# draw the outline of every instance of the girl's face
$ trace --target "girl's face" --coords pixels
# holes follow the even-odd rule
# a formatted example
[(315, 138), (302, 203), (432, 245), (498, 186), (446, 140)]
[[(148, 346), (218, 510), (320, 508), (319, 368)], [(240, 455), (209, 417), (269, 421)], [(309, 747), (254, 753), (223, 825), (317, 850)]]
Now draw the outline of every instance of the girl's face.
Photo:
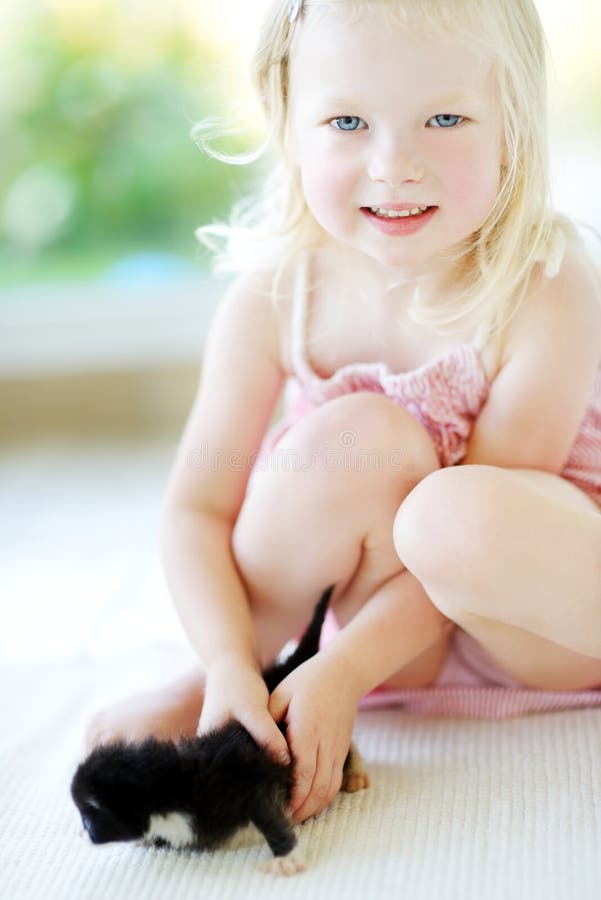
[[(464, 46), (409, 33), (379, 12), (352, 22), (340, 11), (330, 8), (318, 14), (311, 10), (300, 24), (291, 58), (290, 115), (290, 138), (308, 206), (320, 226), (337, 241), (409, 276), (446, 272), (448, 265), (440, 255), (464, 240), (481, 226), (494, 204), (499, 186), (502, 159), (500, 114), (495, 99), (491, 63)], [(388, 217), (383, 213), (426, 206), (429, 211), (414, 217)]]

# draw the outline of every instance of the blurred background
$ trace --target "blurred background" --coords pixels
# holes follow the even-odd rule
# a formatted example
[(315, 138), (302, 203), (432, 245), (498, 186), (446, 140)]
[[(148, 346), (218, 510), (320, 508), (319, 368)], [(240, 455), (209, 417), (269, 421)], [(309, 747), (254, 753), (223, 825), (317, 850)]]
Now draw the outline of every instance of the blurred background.
[[(244, 109), (243, 133), (227, 138), (227, 151), (236, 153), (261, 141), (261, 119), (245, 76), (262, 1), (170, 0), (169, 4), (145, 0), (5, 0), (0, 7), (0, 49), (4, 71), (0, 86), (0, 331), (3, 337), (0, 358), (0, 420), (12, 437), (25, 431), (99, 430), (131, 424), (168, 427), (181, 424), (183, 379), (190, 379), (189, 364), (196, 363), (217, 290), (206, 281), (209, 260), (192, 233), (197, 226), (225, 216), (233, 200), (250, 188), (261, 167), (226, 166), (202, 154), (190, 136), (194, 124), (207, 117), (238, 121)], [(110, 393), (97, 379), (112, 374)], [(143, 403), (146, 382), (154, 399)], [(151, 379), (160, 370), (158, 386)]]
[[(0, 138), (0, 430), (3, 440), (0, 452), (0, 605), (11, 628), (2, 629), (0, 656), (23, 661), (109, 654), (153, 638), (182, 638), (171, 613), (156, 558), (156, 524), (162, 488), (196, 386), (206, 329), (225, 284), (209, 276), (209, 259), (194, 237), (195, 227), (225, 216), (233, 200), (253, 186), (262, 166), (230, 167), (203, 156), (190, 137), (193, 124), (208, 116), (244, 121), (244, 129), (219, 148), (233, 153), (255, 147), (262, 137), (260, 114), (248, 85), (247, 68), (264, 0), (5, 0), (0, 6)], [(599, 0), (537, 0), (552, 52), (550, 107), (554, 190), (558, 208), (601, 229), (601, 57), (598, 52), (601, 12)]]

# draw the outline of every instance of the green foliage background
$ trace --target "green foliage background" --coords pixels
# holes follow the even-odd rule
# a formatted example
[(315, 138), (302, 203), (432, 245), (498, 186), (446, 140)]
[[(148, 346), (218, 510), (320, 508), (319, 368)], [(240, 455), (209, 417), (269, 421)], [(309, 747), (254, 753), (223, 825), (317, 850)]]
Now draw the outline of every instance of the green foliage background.
[[(100, 275), (119, 260), (140, 252), (157, 254), (173, 264), (206, 265), (208, 258), (192, 234), (198, 225), (227, 216), (233, 201), (251, 188), (258, 168), (222, 165), (201, 153), (189, 135), (198, 120), (231, 115), (232, 99), (243, 77), (237, 60), (235, 78), (216, 43), (209, 24), (217, 0), (3, 0), (0, 17), (0, 285)], [(550, 112), (556, 139), (601, 146), (601, 58), (597, 47), (601, 16), (600, 0), (577, 0), (573, 15), (557, 11), (552, 0), (538, 0), (555, 58), (550, 88)], [(257, 137), (227, 138), (227, 153), (248, 150)]]
[[(115, 23), (98, 21), (95, 28), (71, 31), (46, 7), (40, 4), (21, 29), (4, 68), (9, 77), (0, 111), (1, 164), (0, 169), (0, 281), (5, 284), (44, 279), (101, 274), (116, 259), (137, 251), (169, 252), (195, 263), (203, 254), (192, 232), (196, 226), (226, 214), (233, 200), (250, 185), (249, 169), (224, 165), (202, 154), (189, 135), (193, 124), (206, 116), (222, 115), (227, 105), (227, 86), (218, 84), (219, 61), (209, 37), (203, 42), (177, 17), (159, 30), (137, 35), (136, 52), (128, 53), (128, 38), (115, 32)], [(229, 152), (247, 149), (246, 144), (229, 140)]]

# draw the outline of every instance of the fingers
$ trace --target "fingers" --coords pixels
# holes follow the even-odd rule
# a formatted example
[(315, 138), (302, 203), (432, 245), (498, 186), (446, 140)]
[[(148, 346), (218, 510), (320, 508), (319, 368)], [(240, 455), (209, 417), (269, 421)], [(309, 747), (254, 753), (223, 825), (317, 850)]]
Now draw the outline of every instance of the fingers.
[(326, 754), (317, 750), (315, 769), (310, 773), (310, 765), (305, 765), (302, 769), (298, 766), (298, 776), (295, 780), (290, 806), (293, 813), (293, 821), (298, 824), (311, 817), (319, 815), (334, 799), (340, 790), (342, 779), (342, 762), (337, 761), (333, 764), (327, 762)]
[(270, 714), (275, 722), (279, 722), (284, 717), (289, 705), (289, 697), (276, 687), (269, 697), (268, 708)]
[(218, 708), (212, 709), (207, 702), (203, 707), (199, 720), (196, 733), (200, 736), (215, 729), (220, 727), (232, 718), (228, 710), (223, 710)]
[[(308, 801), (317, 777), (317, 746), (313, 752), (310, 749), (302, 755), (295, 754), (294, 782), (290, 800), (290, 807), (294, 822), (302, 822), (308, 815), (304, 815), (305, 807), (312, 808), (312, 803)], [(299, 815), (302, 810), (303, 818)]]
[[(285, 737), (277, 727), (269, 714), (254, 713), (247, 711), (238, 716), (238, 720), (251, 735), (257, 743), (266, 749), (270, 755), (283, 765), (289, 765), (292, 760)], [(226, 723), (222, 718), (214, 722), (201, 716), (196, 735), (200, 736)]]
[(229, 693), (224, 693), (221, 682), (208, 679), (205, 700), (197, 731), (199, 736), (223, 725), (228, 721), (236, 718), (260, 745), (266, 748), (269, 753), (282, 764), (287, 765), (291, 764), (291, 757), (286, 740), (267, 708), (268, 695), (264, 681), (260, 679), (255, 683), (245, 676), (244, 682), (233, 696)]
[(281, 765), (290, 765), (291, 757), (286, 739), (268, 712), (264, 712), (245, 716), (240, 718), (241, 723), (258, 743), (263, 746)]

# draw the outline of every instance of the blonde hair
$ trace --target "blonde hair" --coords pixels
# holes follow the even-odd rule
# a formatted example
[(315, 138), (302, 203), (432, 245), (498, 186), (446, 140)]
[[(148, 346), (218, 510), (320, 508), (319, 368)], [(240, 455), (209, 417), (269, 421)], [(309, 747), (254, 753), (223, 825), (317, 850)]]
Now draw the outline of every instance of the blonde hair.
[[(459, 289), (446, 304), (412, 307), (408, 314), (417, 323), (447, 332), (472, 312), (480, 323), (476, 339), (482, 347), (493, 335), (498, 341), (524, 298), (539, 263), (545, 263), (545, 272), (550, 278), (558, 271), (567, 241), (582, 245), (577, 229), (567, 217), (555, 213), (551, 207), (546, 114), (546, 39), (533, 0), (306, 0), (297, 22), (289, 22), (287, 1), (275, 0), (266, 13), (252, 65), (253, 79), (268, 122), (267, 140), (253, 160), (269, 149), (276, 152), (276, 162), (257, 196), (235, 208), (229, 225), (211, 225), (198, 229), (197, 235), (209, 248), (216, 249), (215, 239), (225, 239), (225, 249), (216, 257), (218, 271), (241, 271), (260, 268), (274, 269), (274, 294), (282, 272), (302, 252), (318, 245), (323, 234), (305, 204), (299, 177), (287, 151), (288, 125), (289, 57), (296, 30), (309, 10), (333, 6), (344, 7), (351, 17), (377, 7), (404, 27), (473, 45), (493, 60), (501, 111), (506, 167), (502, 167), (497, 201), (483, 224), (460, 248), (454, 248), (451, 256)], [(222, 158), (203, 139), (202, 122), (197, 135), (210, 155)]]

